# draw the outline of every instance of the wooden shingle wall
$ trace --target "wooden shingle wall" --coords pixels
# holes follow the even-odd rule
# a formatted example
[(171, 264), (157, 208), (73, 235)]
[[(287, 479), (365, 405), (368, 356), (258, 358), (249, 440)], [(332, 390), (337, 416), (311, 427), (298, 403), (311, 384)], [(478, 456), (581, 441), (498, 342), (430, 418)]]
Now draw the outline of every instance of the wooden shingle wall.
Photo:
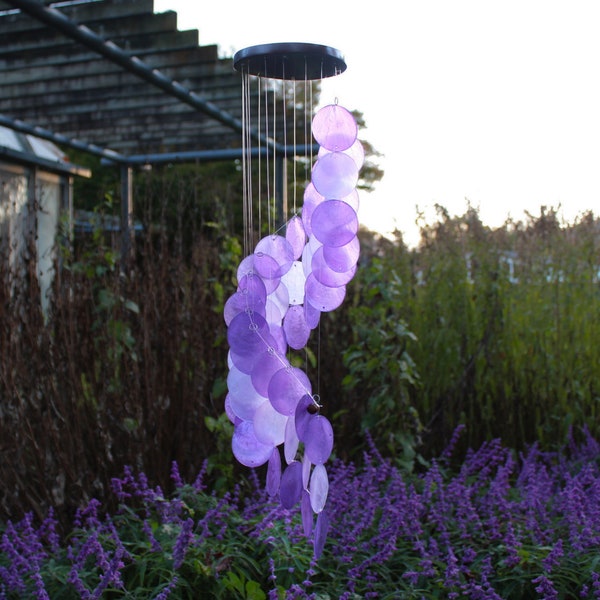
[[(145, 81), (32, 17), (15, 10), (9, 3), (0, 1), (0, 114), (129, 155), (136, 154), (190, 151), (240, 146), (240, 133)], [(177, 30), (177, 14), (172, 11), (154, 14), (153, 0), (97, 0), (83, 3), (54, 3), (55, 8), (77, 24), (83, 25), (165, 75), (237, 119), (241, 119), (241, 82), (229, 59), (219, 59), (217, 46), (199, 46), (198, 30)]]

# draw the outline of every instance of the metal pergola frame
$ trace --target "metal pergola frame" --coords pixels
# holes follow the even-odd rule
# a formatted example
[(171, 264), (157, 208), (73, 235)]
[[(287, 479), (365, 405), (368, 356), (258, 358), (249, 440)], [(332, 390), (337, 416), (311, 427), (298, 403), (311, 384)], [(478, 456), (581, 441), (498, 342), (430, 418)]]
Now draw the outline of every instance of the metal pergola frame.
[[(244, 126), (240, 120), (168, 77), (157, 69), (153, 69), (136, 56), (131, 56), (115, 44), (102, 38), (86, 26), (77, 24), (52, 6), (47, 6), (35, 0), (5, 0), (6, 3), (57, 30), (69, 38), (86, 46), (101, 56), (154, 86), (241, 134)], [(132, 179), (134, 166), (201, 161), (234, 160), (243, 158), (244, 149), (222, 149), (154, 154), (126, 155), (74, 138), (0, 114), (0, 124), (19, 132), (33, 135), (51, 142), (100, 157), (103, 164), (119, 165), (121, 172), (121, 250), (123, 258), (129, 256), (132, 247), (133, 217)], [(318, 152), (318, 145), (293, 147), (277, 143), (253, 132), (253, 137), (261, 142), (260, 147), (251, 149), (253, 154), (272, 152), (278, 164), (277, 173), (282, 174), (285, 157), (299, 153)], [(283, 178), (281, 174), (277, 182), (276, 198), (283, 203)], [(277, 210), (282, 209), (282, 203)]]

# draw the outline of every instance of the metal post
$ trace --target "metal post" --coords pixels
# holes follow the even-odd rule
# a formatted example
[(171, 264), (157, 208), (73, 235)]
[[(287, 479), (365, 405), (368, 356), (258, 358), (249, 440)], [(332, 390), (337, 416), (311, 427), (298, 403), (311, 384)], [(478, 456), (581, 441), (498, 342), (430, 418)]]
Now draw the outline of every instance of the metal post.
[(133, 221), (133, 188), (132, 184), (133, 176), (133, 170), (131, 166), (126, 164), (121, 164), (121, 211), (120, 220), (121, 242), (121, 259), (122, 269), (129, 261), (133, 256), (133, 236), (134, 232)]

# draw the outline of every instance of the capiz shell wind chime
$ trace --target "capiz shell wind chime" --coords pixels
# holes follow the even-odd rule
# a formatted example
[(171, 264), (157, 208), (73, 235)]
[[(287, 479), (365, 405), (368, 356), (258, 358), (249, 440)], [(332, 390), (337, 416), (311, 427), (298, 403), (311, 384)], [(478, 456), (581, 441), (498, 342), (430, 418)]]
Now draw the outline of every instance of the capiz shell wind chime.
[[(357, 181), (364, 156), (354, 115), (334, 101), (312, 114), (312, 82), (342, 73), (347, 66), (339, 52), (331, 47), (304, 43), (279, 43), (248, 47), (234, 55), (234, 67), (242, 75), (243, 131), (242, 136), (244, 188), (244, 257), (237, 270), (237, 289), (226, 301), (224, 312), (229, 347), (226, 412), (233, 424), (232, 452), (240, 464), (253, 468), (267, 464), (266, 487), (268, 494), (290, 510), (299, 505), (305, 535), (313, 540), (315, 557), (321, 556), (329, 525), (326, 504), (329, 488), (326, 464), (333, 450), (333, 431), (312, 378), (301, 355), (313, 331), (318, 330), (321, 314), (338, 308), (345, 298), (346, 286), (355, 274), (359, 254)], [(296, 196), (298, 172), (305, 166), (301, 207)], [(287, 198), (290, 186), (293, 198)]]

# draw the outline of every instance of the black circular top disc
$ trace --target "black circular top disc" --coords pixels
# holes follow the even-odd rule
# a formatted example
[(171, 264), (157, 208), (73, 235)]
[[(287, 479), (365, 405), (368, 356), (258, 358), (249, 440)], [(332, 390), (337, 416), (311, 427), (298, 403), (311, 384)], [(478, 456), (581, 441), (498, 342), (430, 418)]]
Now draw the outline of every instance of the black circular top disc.
[(238, 71), (253, 75), (276, 79), (293, 80), (309, 80), (320, 79), (337, 75), (345, 71), (346, 64), (340, 52), (333, 48), (323, 45), (308, 43), (272, 43), (248, 47), (237, 52), (234, 56), (234, 68)]

